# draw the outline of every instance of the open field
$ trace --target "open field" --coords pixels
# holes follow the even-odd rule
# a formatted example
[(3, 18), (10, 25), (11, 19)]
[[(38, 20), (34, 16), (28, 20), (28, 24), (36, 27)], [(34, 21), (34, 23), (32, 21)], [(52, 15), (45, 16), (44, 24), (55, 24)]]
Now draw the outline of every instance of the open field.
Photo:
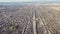
[(37, 5), (31, 4), (33, 5), (0, 5), (0, 34), (60, 34), (60, 6), (58, 5), (54, 6), (52, 5), (48, 6), (50, 5)]
[(51, 9), (60, 10), (60, 7), (51, 7)]

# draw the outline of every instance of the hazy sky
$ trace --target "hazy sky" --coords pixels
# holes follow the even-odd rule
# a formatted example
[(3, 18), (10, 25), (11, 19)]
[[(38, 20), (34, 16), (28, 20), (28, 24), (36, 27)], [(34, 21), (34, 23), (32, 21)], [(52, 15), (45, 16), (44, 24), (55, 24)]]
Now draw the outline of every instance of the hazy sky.
[(60, 1), (60, 0), (0, 0), (0, 2), (29, 2), (40, 1), (40, 2), (45, 1), (49, 2), (58, 1), (56, 2)]

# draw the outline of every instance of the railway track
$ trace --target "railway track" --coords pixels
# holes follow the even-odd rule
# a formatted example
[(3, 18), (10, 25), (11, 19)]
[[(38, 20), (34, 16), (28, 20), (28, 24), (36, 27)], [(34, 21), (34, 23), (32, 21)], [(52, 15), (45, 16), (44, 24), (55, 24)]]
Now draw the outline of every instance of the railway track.
[(42, 25), (44, 29), (43, 34), (51, 34), (51, 31), (49, 30), (45, 21), (40, 14), (40, 22), (39, 22), (41, 27)]
[[(20, 24), (20, 22), (17, 25), (19, 25), (21, 29), (18, 29), (17, 31), (19, 30), (19, 31), (21, 31), (21, 34), (55, 34), (56, 31), (56, 34), (58, 33), (59, 34), (54, 28), (50, 27), (55, 30), (53, 31), (54, 33), (52, 33), (52, 30), (48, 28), (48, 26), (44, 18), (44, 16), (43, 16), (45, 14), (44, 11), (49, 11), (48, 8), (45, 7), (45, 8), (43, 7), (43, 8), (40, 8), (41, 10), (40, 10), (41, 12), (40, 13), (37, 13), (38, 11), (34, 10), (34, 7), (33, 7), (33, 10), (30, 11), (32, 12), (32, 15), (31, 15), (32, 17), (30, 18), (30, 16), (29, 15), (31, 14), (27, 13), (25, 15), (23, 13), (25, 13), (26, 11), (23, 11), (22, 14), (21, 14), (21, 12), (19, 12), (20, 11), (23, 9), (23, 8), (17, 12), (19, 12), (19, 15), (22, 15), (23, 14), (23, 17), (24, 17), (23, 20), (26, 19), (26, 21), (21, 22), (21, 24)], [(6, 26), (6, 27), (9, 27), (10, 24), (12, 25), (16, 23), (11, 22), (11, 23), (5, 23), (5, 24), (0, 25), (0, 27), (5, 27)], [(25, 16), (29, 16), (29, 18)], [(0, 32), (3, 33), (4, 31)], [(31, 27), (32, 29), (29, 28)], [(43, 8), (45, 9), (43, 10)], [(32, 20), (32, 22), (30, 20)], [(28, 21), (30, 22), (28, 23)], [(22, 26), (20, 26), (20, 25), (22, 25)], [(31, 32), (30, 30), (32, 30)], [(33, 33), (30, 33), (33, 32)], [(45, 16), (47, 16), (45, 15)], [(37, 21), (39, 21), (37, 22)], [(38, 23), (40, 23), (38, 24)], [(31, 25), (31, 24), (33, 24)], [(38, 25), (40, 25), (38, 26)], [(38, 28), (39, 27), (39, 29)], [(26, 7), (25, 7), (26, 8)], [(52, 11), (52, 10), (51, 10)], [(28, 11), (27, 11), (28, 12)], [(44, 14), (43, 14), (44, 13)], [(29, 15), (28, 14), (29, 14)], [(42, 15), (43, 14), (43, 15)], [(38, 16), (37, 16), (38, 15)], [(25, 18), (26, 17), (26, 18)], [(30, 19), (29, 18), (30, 18)], [(13, 24), (12, 23), (13, 23)], [(7, 25), (8, 25), (8, 26)], [(21, 27), (22, 27), (22, 28)], [(29, 32), (28, 32), (29, 31)]]
[(40, 28), (42, 27), (42, 33), (39, 34), (52, 34), (50, 30), (48, 29), (47, 24), (46, 24), (44, 19), (43, 19), (41, 15), (39, 16), (41, 17), (36, 18), (37, 16), (36, 17), (37, 13), (36, 15), (37, 12), (33, 12), (33, 28), (34, 34), (38, 34), (37, 29), (37, 25), (38, 25), (36, 21), (36, 19), (39, 19), (40, 21), (39, 20)]

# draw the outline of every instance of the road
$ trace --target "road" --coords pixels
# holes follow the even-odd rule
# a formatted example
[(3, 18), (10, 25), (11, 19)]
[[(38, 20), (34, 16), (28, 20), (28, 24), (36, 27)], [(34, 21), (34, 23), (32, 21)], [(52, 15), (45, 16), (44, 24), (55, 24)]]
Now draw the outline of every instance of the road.
[(28, 5), (30, 6), (19, 7), (21, 6), (14, 6), (16, 7), (12, 6), (13, 7), (12, 9), (10, 5), (10, 7), (8, 6), (7, 8), (6, 6), (4, 10), (3, 8), (0, 12), (0, 34), (4, 34), (5, 33), (10, 34), (8, 33), (12, 34), (16, 34), (14, 33), (19, 34), (60, 34), (59, 31), (60, 33), (60, 26), (59, 28), (60, 24), (60, 11), (58, 10), (56, 10), (46, 6), (41, 6), (35, 5), (37, 6), (33, 5)]

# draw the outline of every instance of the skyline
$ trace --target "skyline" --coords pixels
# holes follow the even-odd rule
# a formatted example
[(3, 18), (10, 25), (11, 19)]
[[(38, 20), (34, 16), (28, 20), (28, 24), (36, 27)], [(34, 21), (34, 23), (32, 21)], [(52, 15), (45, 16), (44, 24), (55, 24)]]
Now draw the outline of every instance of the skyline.
[(60, 2), (60, 0), (0, 0), (0, 2)]

